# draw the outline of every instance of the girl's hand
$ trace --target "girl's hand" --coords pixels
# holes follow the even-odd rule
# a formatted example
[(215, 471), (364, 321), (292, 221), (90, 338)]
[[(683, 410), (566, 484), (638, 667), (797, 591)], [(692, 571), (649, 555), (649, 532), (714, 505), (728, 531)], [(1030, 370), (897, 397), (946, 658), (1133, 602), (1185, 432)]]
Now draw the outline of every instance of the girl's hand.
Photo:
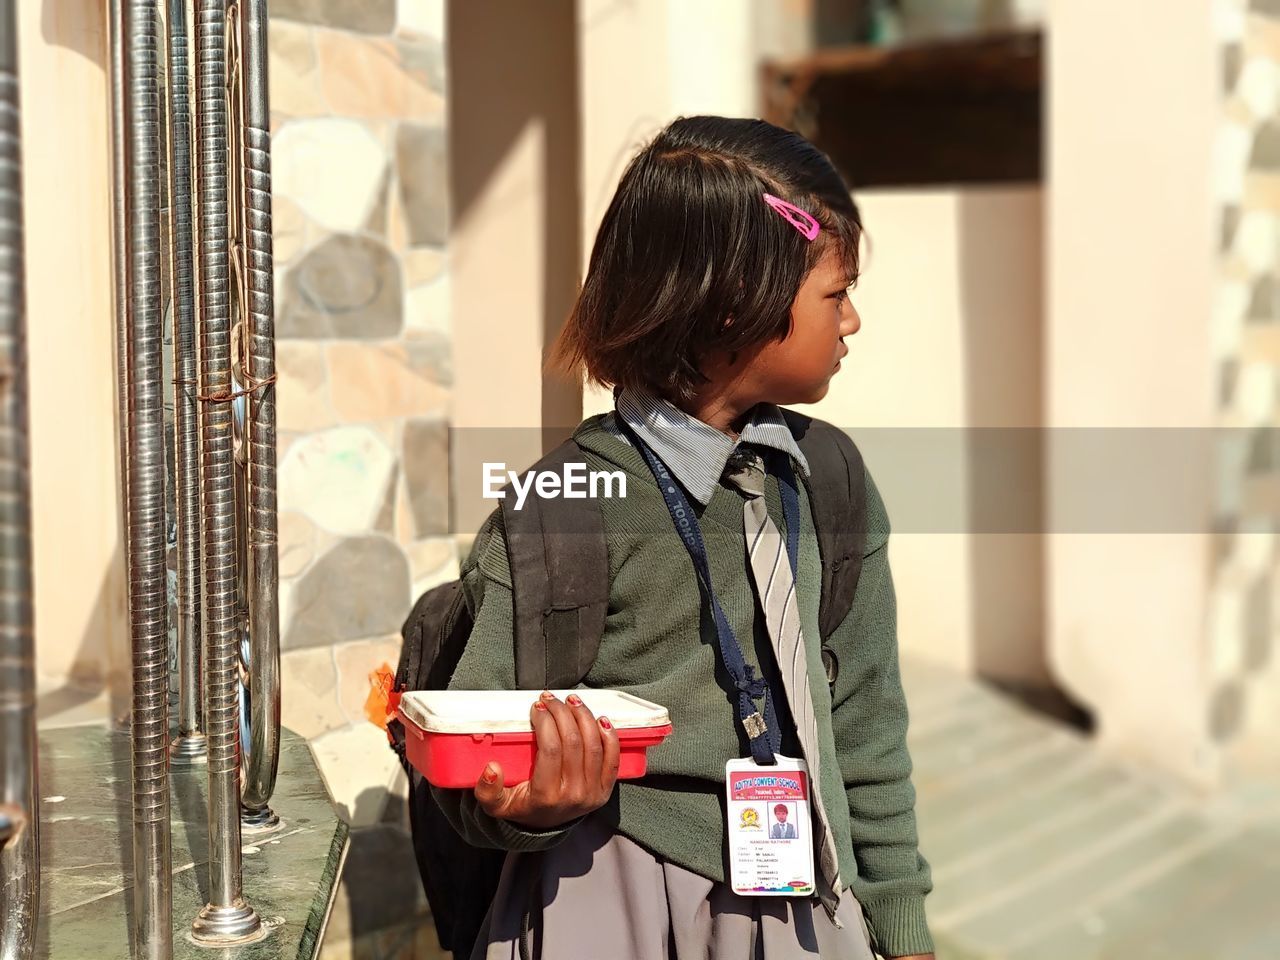
[(491, 816), (534, 829), (551, 829), (602, 807), (611, 795), (619, 768), (619, 743), (616, 731), (605, 716), (597, 720), (579, 697), (570, 694), (565, 704), (545, 690), (531, 709), (531, 718), (536, 740), (535, 762), (530, 779), (510, 788), (504, 787), (501, 766), (494, 761), (488, 765), (476, 785), (474, 793), (481, 808)]

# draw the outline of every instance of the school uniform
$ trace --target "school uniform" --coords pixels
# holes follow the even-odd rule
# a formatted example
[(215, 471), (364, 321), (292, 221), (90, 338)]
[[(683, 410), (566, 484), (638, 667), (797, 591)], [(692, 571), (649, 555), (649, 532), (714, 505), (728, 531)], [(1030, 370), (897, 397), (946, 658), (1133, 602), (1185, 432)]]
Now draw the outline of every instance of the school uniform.
[[(802, 474), (809, 466), (775, 405), (759, 404), (737, 442), (659, 398), (623, 390), (612, 413), (588, 418), (574, 431), (589, 470), (622, 471), (627, 495), (599, 500), (609, 546), (610, 604), (599, 654), (583, 685), (626, 690), (668, 708), (675, 734), (649, 753), (648, 774), (640, 781), (620, 781), (609, 804), (587, 818), (547, 831), (532, 831), (485, 815), (468, 791), (434, 791), (446, 815), (469, 843), (512, 851), (475, 959), (516, 958), (527, 917), (542, 956), (559, 960), (652, 960), (660, 957), (788, 960), (816, 956), (871, 960), (872, 948), (891, 956), (933, 951), (922, 902), (932, 886), (929, 867), (918, 851), (910, 759), (905, 746), (906, 712), (898, 671), (894, 598), (887, 562), (888, 519), (869, 473), (865, 476), (868, 526), (863, 568), (851, 611), (828, 641), (840, 658), (840, 674), (827, 690), (818, 625), (820, 562), (809, 504), (801, 483), (796, 600), (807, 666), (817, 730), (817, 762), (810, 763), (816, 803), (821, 801), (839, 862), (838, 886), (826, 909), (817, 899), (737, 896), (725, 882), (724, 766), (729, 759), (748, 756), (748, 746), (718, 652), (716, 630), (700, 593), (692, 564), (647, 464), (617, 421), (621, 416), (686, 490), (702, 531), (714, 591), (749, 664), (780, 690), (778, 672), (745, 557), (742, 496), (722, 475), (737, 443), (784, 452)], [(499, 509), (484, 524), (461, 573), (475, 615), (474, 631), (450, 683), (452, 689), (513, 689), (513, 596)], [(774, 699), (784, 755), (801, 756), (786, 697)], [(763, 495), (770, 519), (784, 529), (779, 481), (770, 475)]]

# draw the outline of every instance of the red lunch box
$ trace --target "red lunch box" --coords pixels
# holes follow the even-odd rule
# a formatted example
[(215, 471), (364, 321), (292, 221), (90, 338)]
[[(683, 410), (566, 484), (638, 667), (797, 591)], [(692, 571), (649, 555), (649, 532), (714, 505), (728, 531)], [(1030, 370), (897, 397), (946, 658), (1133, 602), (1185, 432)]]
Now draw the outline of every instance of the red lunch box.
[[(398, 714), (404, 725), (407, 756), (415, 768), (433, 785), (444, 788), (473, 788), (489, 761), (495, 761), (502, 767), (506, 787), (520, 783), (530, 778), (536, 749), (529, 714), (537, 693), (530, 691), (453, 691), (406, 691), (399, 701)], [(635, 779), (645, 775), (648, 749), (663, 742), (673, 729), (667, 709), (621, 691), (589, 689), (551, 691), (562, 700), (572, 693), (578, 695), (596, 716), (607, 716), (617, 732), (620, 744), (619, 779)]]

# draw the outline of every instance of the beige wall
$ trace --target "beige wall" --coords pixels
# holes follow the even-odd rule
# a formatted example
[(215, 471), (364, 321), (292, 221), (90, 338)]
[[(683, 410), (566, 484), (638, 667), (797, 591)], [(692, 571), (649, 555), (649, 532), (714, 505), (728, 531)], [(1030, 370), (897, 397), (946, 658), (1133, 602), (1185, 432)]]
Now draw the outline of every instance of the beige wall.
[(37, 671), (55, 684), (74, 671), (78, 685), (98, 690), (111, 674), (117, 694), (127, 693), (129, 665), (115, 429), (114, 348), (110, 237), (110, 166), (102, 4), (89, 0), (51, 0), (19, 3), (25, 232), (31, 408)]
[[(708, 113), (730, 116), (751, 116), (757, 113), (757, 25), (734, 0), (710, 0), (697, 4), (668, 0), (623, 5), (606, 0), (584, 0), (579, 6), (579, 77), (582, 125), (582, 273), (599, 225), (625, 167), (641, 146), (676, 116)], [(613, 409), (610, 393), (589, 388), (582, 399), (584, 416)], [(753, 12), (758, 19), (778, 4), (771, 0), (757, 4)]]
[[(1148, 3), (1107, 0), (1061, 0), (1051, 6), (1052, 39), (1049, 80), (1048, 326), (1045, 343), (1047, 424), (1051, 427), (1202, 427), (1211, 425), (1214, 411), (1209, 325), (1213, 284), (1214, 221), (1211, 204), (1211, 148), (1218, 118), (1216, 41), (1210, 28), (1209, 0), (1161, 5), (1157, 26)], [(1096, 713), (1104, 748), (1142, 757), (1195, 780), (1213, 776), (1214, 760), (1208, 748), (1203, 667), (1209, 539), (1191, 530), (1208, 528), (1209, 476), (1196, 476), (1202, 515), (1187, 517), (1187, 531), (1164, 534), (1057, 534), (1048, 544), (1049, 636), (1056, 672)], [(1071, 496), (1072, 466), (1061, 445), (1052, 454), (1048, 505), (1052, 524), (1060, 521)]]
[[(887, 505), (894, 530), (890, 551), (899, 603), (900, 645), (907, 653), (985, 676), (1033, 686), (1050, 682), (1043, 647), (1041, 538), (1038, 532), (1040, 470), (1035, 461), (1018, 464), (1012, 474), (983, 478), (977, 440), (983, 437), (1004, 444), (1027, 441), (1030, 432), (993, 428), (1035, 428), (1040, 420), (1042, 309), (1042, 191), (1032, 186), (955, 190), (868, 191), (857, 196), (870, 242), (864, 247), (863, 276), (852, 298), (863, 320), (859, 332), (847, 341), (851, 351), (823, 401), (804, 410), (849, 430), (861, 449)], [(988, 500), (991, 489), (1016, 490), (1027, 498), (1016, 513)], [(1022, 521), (1014, 533), (990, 532), (1008, 517)]]

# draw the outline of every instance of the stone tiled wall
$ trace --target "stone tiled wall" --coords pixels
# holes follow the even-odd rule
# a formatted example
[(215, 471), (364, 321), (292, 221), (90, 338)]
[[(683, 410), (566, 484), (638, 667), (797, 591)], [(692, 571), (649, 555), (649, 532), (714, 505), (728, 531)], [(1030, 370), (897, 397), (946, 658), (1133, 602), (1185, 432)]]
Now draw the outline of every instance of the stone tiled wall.
[(363, 714), (371, 670), (398, 657), (398, 630), (414, 595), (457, 572), (456, 546), (449, 534), (447, 448), (451, 379), (448, 301), (444, 25), (443, 0), (273, 0), (271, 11), (269, 76), (272, 112), (277, 327), (283, 724), (309, 739), (336, 802), (356, 828), (371, 825), (381, 816), (400, 769), (382, 734)]
[(1254, 760), (1261, 754), (1280, 757), (1280, 604), (1280, 565), (1277, 561), (1275, 523), (1280, 464), (1275, 428), (1279, 426), (1277, 380), (1280, 369), (1280, 82), (1280, 3), (1275, 0), (1216, 0), (1215, 17), (1222, 42), (1223, 117), (1215, 150), (1215, 190), (1221, 218), (1220, 273), (1211, 335), (1220, 391), (1221, 454), (1217, 505), (1217, 549), (1212, 570), (1208, 675), (1211, 686), (1211, 729), (1217, 742)]

